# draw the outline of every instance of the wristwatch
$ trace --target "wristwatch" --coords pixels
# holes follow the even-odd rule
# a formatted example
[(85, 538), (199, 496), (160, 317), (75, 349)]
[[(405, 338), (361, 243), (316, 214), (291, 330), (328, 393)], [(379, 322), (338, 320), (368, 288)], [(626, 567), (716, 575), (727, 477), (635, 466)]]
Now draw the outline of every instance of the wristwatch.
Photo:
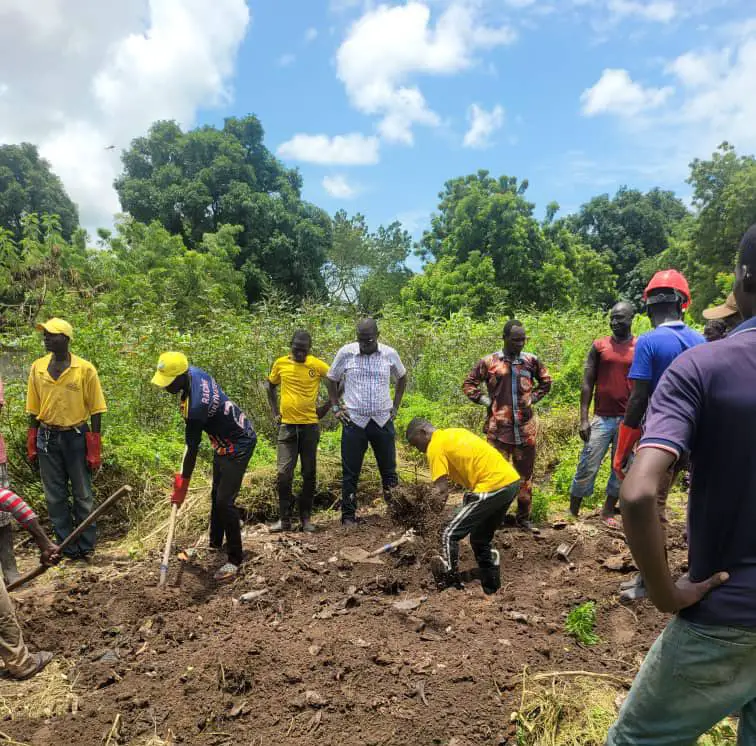
[(335, 405), (332, 405), (331, 410), (334, 414), (336, 414), (341, 411), (341, 406), (337, 404), (333, 404)]

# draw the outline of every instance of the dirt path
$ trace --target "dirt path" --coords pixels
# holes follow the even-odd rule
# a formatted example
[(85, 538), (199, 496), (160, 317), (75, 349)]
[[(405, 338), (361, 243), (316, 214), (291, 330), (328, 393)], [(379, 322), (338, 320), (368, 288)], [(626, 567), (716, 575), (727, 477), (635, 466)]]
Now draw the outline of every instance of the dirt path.
[[(370, 516), (359, 530), (347, 533), (333, 523), (314, 536), (273, 537), (264, 531), (249, 532), (244, 542), (250, 558), (242, 577), (231, 587), (215, 588), (211, 575), (221, 558), (204, 554), (177, 576), (178, 561), (172, 561), (172, 588), (162, 592), (156, 589), (158, 560), (115, 567), (109, 562), (16, 595), (18, 614), (30, 645), (59, 652), (77, 700), (62, 716), (0, 721), (1, 732), (26, 744), (103, 744), (120, 714), (109, 744), (137, 744), (172, 731), (175, 744), (280, 744), (514, 744), (510, 713), (518, 707), (518, 681), (525, 665), (533, 671), (586, 670), (630, 678), (665, 619), (645, 602), (624, 610), (614, 600), (621, 573), (604, 568), (601, 561), (622, 551), (624, 545), (592, 519), (575, 528), (545, 529), (539, 538), (508, 528), (497, 533), (502, 559), (503, 590), (488, 600), (474, 581), (463, 591), (432, 591), (426, 567), (417, 564), (412, 546), (378, 564), (353, 564), (336, 556), (340, 546), (375, 548), (400, 534), (384, 516)], [(600, 644), (590, 649), (579, 646), (562, 631), (568, 609), (587, 600), (597, 601)], [(558, 544), (581, 536), (568, 564), (554, 557)], [(679, 566), (685, 558), (679, 537), (671, 559)], [(236, 599), (252, 590), (265, 591), (247, 604)], [(463, 567), (473, 564), (468, 545), (463, 545)], [(9, 683), (4, 683), (0, 696), (7, 697)]]

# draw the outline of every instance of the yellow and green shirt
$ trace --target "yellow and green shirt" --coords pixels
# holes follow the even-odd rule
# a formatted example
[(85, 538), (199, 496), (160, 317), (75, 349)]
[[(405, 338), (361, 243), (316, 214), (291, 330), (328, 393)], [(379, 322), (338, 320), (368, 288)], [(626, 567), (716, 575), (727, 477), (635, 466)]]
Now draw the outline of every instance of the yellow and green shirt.
[(296, 362), (289, 356), (280, 357), (274, 363), (268, 379), (272, 385), (281, 385), (281, 420), (283, 424), (299, 425), (306, 424), (317, 424), (316, 404), (321, 380), (329, 370), (328, 364), (309, 354), (303, 363)]
[(106, 412), (107, 408), (96, 369), (91, 363), (72, 354), (69, 366), (56, 381), (47, 371), (53, 354), (49, 354), (33, 362), (28, 381), (26, 412), (34, 416), (42, 423), (58, 427), (72, 427), (88, 421), (92, 415)]
[(481, 438), (462, 428), (439, 429), (434, 432), (427, 450), (427, 454), (433, 482), (445, 476), (467, 490), (478, 494), (495, 492), (516, 482), (520, 477), (511, 464), (491, 445)]

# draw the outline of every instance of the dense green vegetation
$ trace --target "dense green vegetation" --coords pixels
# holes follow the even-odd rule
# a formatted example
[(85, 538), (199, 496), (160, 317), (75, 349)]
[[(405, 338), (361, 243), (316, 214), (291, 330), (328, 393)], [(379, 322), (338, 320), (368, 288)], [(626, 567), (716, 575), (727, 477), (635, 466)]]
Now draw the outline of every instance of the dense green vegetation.
[[(398, 349), (410, 371), (410, 384), (399, 425), (422, 413), (438, 424), (481, 428), (483, 412), (464, 399), (459, 384), (477, 358), (499, 347), (503, 319), (515, 313), (528, 325), (529, 349), (543, 357), (556, 379), (552, 393), (538, 406), (542, 428), (534, 511), (544, 519), (553, 500), (566, 496), (580, 449), (575, 427), (583, 360), (593, 337), (607, 332), (604, 311), (618, 296), (637, 300), (647, 279), (656, 269), (673, 266), (686, 272), (694, 293), (693, 317), (728, 291), (738, 237), (756, 218), (756, 160), (725, 144), (708, 160), (693, 161), (690, 174), (695, 214), (670, 191), (621, 189), (614, 196), (600, 195), (563, 218), (552, 203), (541, 220), (526, 197), (528, 181), (481, 172), (447, 181), (431, 223), (413, 250), (425, 260), (424, 273), (413, 276), (404, 263), (413, 249), (410, 235), (397, 223), (370, 230), (363, 216), (338, 212), (333, 218), (301, 199), (301, 175), (283, 166), (265, 147), (261, 122), (252, 116), (185, 133), (173, 122), (157, 122), (123, 154), (123, 172), (115, 183), (125, 214), (112, 230), (100, 230), (94, 242), (78, 226), (76, 208), (33, 145), (0, 147), (0, 319), (8, 393), (3, 427), (11, 446), (11, 467), (15, 483), (33, 498), (40, 496), (38, 481), (23, 460), (25, 374), (42, 345), (32, 323), (43, 316), (63, 315), (77, 328), (74, 350), (98, 365), (111, 409), (105, 420), (105, 468), (97, 480), (100, 488), (124, 479), (151, 487), (144, 494), (154, 495), (166, 485), (182, 453), (181, 422), (172, 400), (148, 384), (158, 353), (171, 346), (186, 351), (194, 363), (207, 368), (249, 413), (264, 436), (253, 463), (260, 478), (246, 499), (262, 513), (272, 495), (273, 431), (262, 386), (272, 358), (286, 351), (292, 330), (302, 325), (314, 334), (315, 352), (329, 361), (339, 346), (352, 339), (358, 314), (379, 313), (383, 339)], [(328, 419), (322, 445), (323, 487), (334, 487), (338, 473), (338, 432)], [(412, 478), (421, 462), (403, 448), (404, 477)]]

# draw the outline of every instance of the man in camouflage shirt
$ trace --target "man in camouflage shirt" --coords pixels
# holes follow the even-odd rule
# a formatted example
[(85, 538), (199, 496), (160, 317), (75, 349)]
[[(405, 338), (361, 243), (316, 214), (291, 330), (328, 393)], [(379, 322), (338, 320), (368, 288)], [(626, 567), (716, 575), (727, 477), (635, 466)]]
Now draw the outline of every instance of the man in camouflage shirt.
[[(536, 453), (537, 424), (534, 416), (533, 405), (542, 399), (550, 390), (551, 378), (545, 366), (535, 355), (523, 351), (527, 338), (524, 326), (515, 318), (506, 323), (503, 333), (504, 346), (502, 351), (493, 353), (478, 361), (465, 379), (463, 386), (464, 393), (472, 401), (487, 407), (488, 414), (484, 430), (490, 443), (511, 460), (522, 480), (518, 498), (517, 524), (524, 529), (534, 530), (530, 520), (532, 497), (532, 482)], [(486, 391), (481, 390), (485, 383)]]

